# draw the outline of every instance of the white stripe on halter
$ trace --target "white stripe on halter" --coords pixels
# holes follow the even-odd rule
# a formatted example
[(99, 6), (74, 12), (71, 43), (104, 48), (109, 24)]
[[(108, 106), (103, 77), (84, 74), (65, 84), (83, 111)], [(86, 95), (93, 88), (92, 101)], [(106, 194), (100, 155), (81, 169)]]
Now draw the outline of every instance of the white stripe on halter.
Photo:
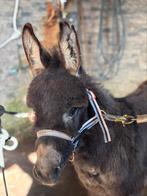
[(72, 138), (65, 133), (64, 133), (60, 131), (47, 129), (43, 129), (45, 130), (41, 130), (37, 132), (37, 138), (39, 138), (45, 136), (50, 136), (60, 138), (65, 140), (72, 141)]

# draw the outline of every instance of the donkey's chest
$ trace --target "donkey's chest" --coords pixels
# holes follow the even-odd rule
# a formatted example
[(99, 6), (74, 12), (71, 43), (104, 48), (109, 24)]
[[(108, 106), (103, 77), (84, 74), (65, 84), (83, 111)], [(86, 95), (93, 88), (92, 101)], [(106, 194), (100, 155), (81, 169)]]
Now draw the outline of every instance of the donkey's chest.
[(120, 180), (112, 173), (111, 172), (103, 173), (100, 170), (100, 168), (90, 167), (79, 167), (75, 166), (75, 169), (77, 173), (80, 180), (88, 191), (93, 195), (100, 196), (110, 196), (114, 195), (121, 196), (120, 185)]

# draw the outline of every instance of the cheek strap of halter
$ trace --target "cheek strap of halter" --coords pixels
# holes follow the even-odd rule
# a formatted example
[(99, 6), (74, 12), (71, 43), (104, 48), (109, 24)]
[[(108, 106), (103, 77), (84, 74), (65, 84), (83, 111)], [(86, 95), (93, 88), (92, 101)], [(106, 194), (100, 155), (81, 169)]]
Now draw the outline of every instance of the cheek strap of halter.
[(104, 119), (100, 108), (96, 100), (96, 98), (93, 92), (89, 90), (87, 90), (87, 94), (89, 99), (89, 101), (95, 113), (95, 116), (91, 118), (83, 124), (78, 132), (78, 134), (74, 137), (73, 138), (68, 135), (65, 133), (56, 130), (44, 129), (46, 130), (41, 130), (37, 132), (37, 136), (38, 138), (42, 137), (47, 136), (55, 137), (70, 141), (74, 146), (74, 150), (76, 148), (79, 142), (81, 136), (88, 130), (92, 128), (95, 124), (99, 123), (100, 126), (103, 134), (105, 144), (106, 143), (111, 142), (111, 138), (109, 130)]

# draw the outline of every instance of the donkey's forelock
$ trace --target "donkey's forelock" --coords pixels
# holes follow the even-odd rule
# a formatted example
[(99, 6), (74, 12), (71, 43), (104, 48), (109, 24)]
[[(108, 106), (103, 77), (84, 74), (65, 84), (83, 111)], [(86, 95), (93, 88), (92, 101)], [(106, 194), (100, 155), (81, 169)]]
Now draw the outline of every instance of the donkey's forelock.
[(54, 48), (49, 51), (47, 51), (43, 49), (42, 48), (40, 58), (42, 63), (45, 68), (52, 69), (64, 68), (64, 64), (65, 64), (64, 58), (63, 58), (61, 53), (60, 53), (58, 48)]
[(80, 79), (74, 76), (70, 75), (66, 69), (61, 67), (55, 69), (55, 67), (51, 68), (47, 69), (46, 69), (36, 76), (31, 83), (28, 91), (27, 102), (29, 106), (34, 108), (38, 111), (42, 110), (43, 113), (49, 113), (51, 109), (51, 115), (53, 115), (57, 110), (58, 112), (60, 108), (60, 114), (59, 112), (58, 116), (72, 107), (82, 107), (87, 106), (87, 96), (86, 92), (85, 87), (80, 80)]

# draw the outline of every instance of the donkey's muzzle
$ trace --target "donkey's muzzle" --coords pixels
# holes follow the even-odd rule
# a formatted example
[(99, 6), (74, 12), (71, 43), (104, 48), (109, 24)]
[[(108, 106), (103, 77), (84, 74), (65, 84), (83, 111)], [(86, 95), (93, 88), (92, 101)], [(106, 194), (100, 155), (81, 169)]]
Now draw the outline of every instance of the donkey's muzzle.
[(55, 184), (57, 184), (56, 183), (60, 176), (62, 168), (63, 168), (62, 154), (58, 151), (57, 152), (56, 147), (50, 144), (51, 145), (46, 145), (42, 143), (40, 143), (37, 147), (37, 160), (35, 165), (33, 169), (33, 173), (35, 178), (40, 182), (43, 184), (51, 186)]
[(52, 168), (52, 170), (48, 172), (46, 172), (42, 171), (35, 166), (34, 165), (33, 172), (34, 178), (42, 184), (49, 186), (53, 186), (56, 185), (57, 182), (60, 175), (60, 167), (58, 167)]

